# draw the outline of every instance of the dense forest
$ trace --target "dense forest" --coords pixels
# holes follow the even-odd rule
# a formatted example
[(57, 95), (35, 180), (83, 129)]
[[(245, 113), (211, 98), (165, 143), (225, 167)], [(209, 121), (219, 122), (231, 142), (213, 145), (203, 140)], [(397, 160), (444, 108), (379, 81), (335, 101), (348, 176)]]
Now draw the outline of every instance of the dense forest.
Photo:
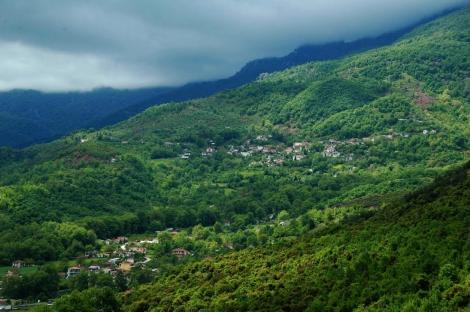
[(18, 148), (40, 143), (51, 141), (78, 129), (92, 127), (98, 121), (122, 110), (130, 105), (143, 102), (160, 94), (168, 92), (171, 88), (151, 88), (132, 90), (119, 90), (108, 88), (102, 88), (85, 92), (65, 92), (47, 93), (31, 90), (14, 90), (0, 92), (0, 146), (8, 146)]
[(372, 217), (364, 221), (345, 222), (312, 231), (293, 243), (281, 243), (268, 247), (252, 248), (215, 259), (208, 259), (188, 265), (177, 273), (160, 277), (151, 285), (143, 287), (124, 300), (129, 311), (197, 311), (202, 310), (227, 311), (451, 311), (470, 306), (469, 264), (470, 188), (470, 162), (468, 164), (439, 178), (432, 184), (395, 202), (388, 203)]
[[(57, 275), (60, 265), (51, 265), (105, 247), (101, 241), (114, 236), (158, 232), (160, 244), (151, 251), (158, 257), (153, 271), (134, 272), (125, 285), (102, 277), (80, 283), (56, 283), (49, 289), (19, 288), (11, 296), (44, 299), (65, 288), (71, 290), (50, 309), (92, 311), (99, 301), (112, 312), (121, 308), (132, 311), (161, 310), (262, 310), (359, 311), (433, 309), (452, 311), (468, 304), (468, 201), (470, 133), (470, 109), (468, 12), (461, 10), (419, 27), (394, 44), (338, 60), (310, 63), (260, 77), (250, 84), (203, 99), (155, 106), (117, 125), (94, 131), (79, 131), (53, 142), (20, 150), (0, 148), (0, 264), (9, 265), (17, 259), (45, 266), (28, 278), (33, 280)], [(174, 247), (185, 247), (193, 253), (191, 260), (179, 261), (167, 255)], [(176, 237), (164, 236), (168, 227), (182, 230)], [(131, 286), (138, 289), (123, 296), (117, 294)], [(156, 279), (154, 284), (137, 287)]]

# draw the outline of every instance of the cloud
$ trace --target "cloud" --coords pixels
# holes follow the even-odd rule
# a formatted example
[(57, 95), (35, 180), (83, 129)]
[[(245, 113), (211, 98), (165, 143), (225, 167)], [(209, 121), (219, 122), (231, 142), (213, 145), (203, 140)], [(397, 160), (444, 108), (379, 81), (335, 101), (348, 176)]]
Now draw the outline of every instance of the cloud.
[(132, 1), (124, 0), (1, 0), (0, 5), (0, 90), (27, 88), (49, 91), (86, 90), (103, 86), (126, 88), (179, 85), (191, 81), (214, 79), (234, 74), (245, 62), (258, 58), (283, 55), (303, 44), (357, 39), (363, 37), (373, 36), (405, 26), (450, 7), (465, 4), (469, 0), (442, 0), (438, 1), (422, 0), (251, 0), (136, 0)]
[(0, 43), (0, 72), (0, 90), (19, 89), (35, 89), (47, 91), (70, 90), (83, 90), (92, 89), (98, 86), (112, 86), (118, 88), (128, 88), (139, 87), (143, 85), (152, 85), (165, 84), (167, 81), (160, 81), (148, 73), (139, 73), (139, 68), (133, 68), (128, 64), (120, 64), (99, 56), (84, 53), (78, 54), (47, 50), (18, 43)]

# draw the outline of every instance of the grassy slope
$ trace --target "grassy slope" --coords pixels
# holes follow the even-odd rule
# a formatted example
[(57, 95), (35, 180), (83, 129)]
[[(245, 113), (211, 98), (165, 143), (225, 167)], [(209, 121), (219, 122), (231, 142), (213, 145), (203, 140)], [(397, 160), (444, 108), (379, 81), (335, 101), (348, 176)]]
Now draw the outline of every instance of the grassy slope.
[(468, 251), (470, 244), (469, 232), (470, 220), (470, 163), (464, 167), (445, 175), (429, 186), (387, 206), (373, 217), (365, 221), (343, 224), (316, 231), (292, 244), (245, 250), (221, 257), (208, 259), (187, 266), (178, 273), (158, 279), (151, 285), (142, 287), (126, 299), (128, 311), (143, 311), (149, 309), (153, 311), (185, 311), (206, 310), (229, 311), (253, 310), (260, 311), (297, 311), (306, 309), (310, 311), (417, 311), (455, 311), (470, 304), (470, 255)]

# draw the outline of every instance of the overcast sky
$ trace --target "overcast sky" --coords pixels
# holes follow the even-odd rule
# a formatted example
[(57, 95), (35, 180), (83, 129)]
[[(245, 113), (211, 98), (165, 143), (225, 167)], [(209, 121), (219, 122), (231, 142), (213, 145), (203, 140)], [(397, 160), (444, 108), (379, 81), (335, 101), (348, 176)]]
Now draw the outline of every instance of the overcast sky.
[(405, 26), (450, 7), (468, 2), (468, 0), (0, 0), (0, 90), (19, 88), (36, 89), (46, 91), (87, 90), (98, 87), (132, 88), (150, 86), (169, 86), (182, 84), (187, 82), (220, 78), (232, 75), (248, 61), (258, 58), (284, 55), (303, 44), (355, 39), (368, 36), (373, 36)]

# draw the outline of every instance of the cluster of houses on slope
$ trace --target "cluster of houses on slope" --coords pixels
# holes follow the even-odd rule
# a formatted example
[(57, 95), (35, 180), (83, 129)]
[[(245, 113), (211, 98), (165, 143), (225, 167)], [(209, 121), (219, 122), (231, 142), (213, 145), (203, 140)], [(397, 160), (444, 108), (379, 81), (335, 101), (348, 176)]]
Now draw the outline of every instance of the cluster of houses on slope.
[(325, 157), (329, 157), (336, 158), (340, 157), (341, 153), (335, 149), (337, 145), (334, 143), (330, 142), (330, 144), (326, 144), (322, 153), (323, 156)]
[[(88, 266), (76, 265), (68, 268), (65, 274), (62, 273), (63, 277), (68, 278), (74, 277), (82, 272), (96, 273), (101, 272), (115, 276), (118, 272), (127, 273), (136, 267), (144, 267), (151, 259), (147, 254), (147, 249), (145, 246), (153, 244), (158, 244), (158, 238), (143, 240), (139, 240), (130, 242), (127, 237), (121, 236), (112, 239), (108, 239), (103, 242), (107, 245), (116, 245), (116, 251), (108, 252), (89, 251), (85, 253), (85, 258), (96, 258), (106, 260), (105, 264), (93, 264)], [(32, 266), (21, 260), (17, 260), (12, 263), (12, 270), (7, 271), (6, 276), (14, 276), (19, 274), (19, 269), (30, 266)], [(189, 251), (183, 248), (175, 248), (170, 253), (181, 260), (185, 257), (191, 255)], [(173, 235), (178, 233), (175, 229), (167, 229)], [(136, 258), (144, 259), (138, 262)], [(103, 261), (96, 262), (103, 263)]]
[(130, 240), (126, 237), (124, 236), (120, 236), (115, 238), (109, 239), (107, 239), (104, 241), (106, 245), (117, 244), (123, 244), (128, 242)]
[[(282, 145), (270, 145), (266, 143), (272, 139), (272, 135), (258, 135), (255, 139), (247, 140), (242, 146), (237, 146), (229, 145), (226, 150), (227, 154), (234, 156), (239, 156), (245, 158), (253, 156), (256, 154), (262, 154), (266, 155), (266, 163), (272, 165), (282, 165), (284, 162), (286, 157), (295, 160), (301, 160), (305, 158), (306, 153), (308, 153), (311, 143), (307, 142), (296, 142), (290, 147), (285, 147)], [(203, 157), (208, 157), (217, 152), (215, 141), (209, 140), (209, 146), (201, 151), (200, 154)], [(186, 160), (190, 159), (193, 155), (194, 151), (186, 147), (179, 156), (179, 158)], [(168, 142), (163, 143), (167, 146), (181, 145), (180, 143)]]
[[(286, 160), (290, 159), (294, 161), (298, 161), (302, 160), (309, 154), (312, 143), (304, 141), (299, 142), (295, 142), (290, 146), (286, 147), (282, 144), (268, 144), (272, 137), (271, 135), (259, 135), (252, 139), (246, 140), (245, 143), (239, 146), (230, 145), (225, 148), (227, 154), (238, 157), (247, 158), (257, 155), (264, 155), (263, 159), (259, 161), (252, 161), (251, 166), (259, 165), (278, 166), (283, 165)], [(342, 155), (338, 148), (341, 144), (356, 145), (361, 145), (367, 143), (374, 143), (376, 139), (382, 137), (386, 139), (393, 139), (396, 137), (402, 137), (407, 138), (411, 135), (408, 133), (400, 133), (393, 132), (386, 134), (361, 138), (353, 138), (343, 141), (331, 139), (325, 142), (320, 140), (320, 143), (324, 144), (323, 157), (338, 158), (342, 157), (347, 161), (353, 161), (354, 154)], [(217, 151), (214, 141), (209, 141), (211, 145), (201, 152), (202, 157), (208, 157)], [(185, 149), (179, 158), (188, 159), (192, 156), (190, 149)], [(436, 130), (422, 130), (422, 135), (428, 135), (437, 134)]]
[[(230, 145), (223, 149), (229, 155), (238, 157), (247, 158), (259, 155), (264, 155), (263, 159), (259, 161), (253, 161), (250, 165), (259, 165), (278, 166), (283, 165), (285, 161), (290, 159), (294, 161), (299, 161), (304, 159), (309, 154), (312, 143), (304, 141), (299, 142), (295, 142), (290, 146), (285, 146), (282, 144), (267, 144), (272, 140), (272, 135), (258, 135), (256, 138), (247, 140), (242, 145), (238, 146)], [(382, 137), (388, 139), (393, 139), (397, 137), (409, 138), (410, 134), (405, 132), (401, 133), (391, 132), (392, 133), (361, 138), (353, 138), (343, 141), (331, 139), (325, 142), (321, 141), (319, 142), (325, 145), (322, 154), (323, 157), (339, 158), (342, 157), (347, 161), (353, 161), (353, 155), (349, 154), (343, 156), (337, 147), (342, 144), (355, 145), (361, 145), (367, 143), (374, 143), (376, 139)], [(214, 142), (210, 139), (209, 146), (201, 152), (201, 156), (206, 157), (210, 156), (215, 153), (217, 149)], [(179, 157), (186, 160), (192, 158), (192, 152), (187, 147)], [(422, 135), (432, 135), (437, 133), (435, 129), (427, 130), (422, 131)], [(177, 143), (165, 142), (165, 144), (179, 144)]]
[[(205, 148), (201, 153), (202, 158), (203, 157), (207, 157), (210, 156), (216, 152), (216, 146), (215, 148), (216, 143), (214, 141), (210, 140), (209, 141), (209, 147)], [(178, 156), (182, 159), (190, 159), (192, 155), (192, 152), (187, 148), (186, 148), (182, 151), (184, 152)], [(165, 145), (170, 146), (177, 144), (179, 143), (165, 142)]]
[[(210, 156), (216, 152), (216, 148), (214, 147), (208, 147), (203, 151), (202, 150), (201, 155), (202, 157), (206, 157)], [(185, 149), (181, 155), (179, 157), (182, 159), (190, 159), (192, 154), (190, 150), (186, 149)]]
[(252, 157), (257, 154), (265, 155), (264, 159), (261, 163), (269, 165), (282, 165), (286, 159), (291, 159), (295, 161), (299, 161), (305, 158), (307, 153), (309, 153), (311, 144), (310, 142), (295, 142), (292, 146), (286, 147), (282, 145), (265, 145), (264, 143), (269, 140), (269, 137), (263, 136), (258, 136), (254, 142), (247, 140), (242, 146), (228, 146), (227, 154), (234, 156), (240, 156), (244, 158)]
[[(367, 143), (375, 143), (377, 139), (382, 138), (390, 140), (400, 137), (405, 138), (409, 138), (411, 134), (404, 132), (394, 132), (394, 131), (387, 134), (373, 136), (369, 137), (359, 138), (352, 138), (345, 141), (340, 141), (331, 139), (326, 142), (321, 141), (324, 145), (324, 149), (322, 153), (323, 157), (339, 158), (342, 154), (338, 151), (338, 147), (342, 145), (363, 145)], [(426, 136), (433, 135), (437, 133), (437, 131), (433, 129), (429, 130), (426, 129), (422, 131), (422, 135)], [(344, 160), (348, 161), (352, 161), (354, 157), (353, 153), (343, 156)]]
[[(94, 264), (87, 267), (87, 266), (78, 265), (74, 266), (68, 268), (66, 273), (65, 278), (69, 279), (83, 272), (96, 273), (101, 272), (115, 276), (118, 272), (127, 273), (134, 267), (135, 263), (132, 257), (121, 262), (108, 262), (108, 264), (101, 266), (97, 264)], [(116, 259), (110, 259), (114, 261)]]
[[(143, 240), (139, 240), (130, 242), (128, 238), (123, 236), (110, 239), (104, 241), (106, 245), (117, 245), (115, 250), (112, 252), (104, 252), (92, 251), (85, 254), (86, 257), (91, 258), (104, 258), (108, 260), (104, 266), (96, 265), (91, 265), (87, 267), (75, 266), (68, 268), (65, 278), (69, 278), (72, 277), (84, 271), (93, 272), (103, 272), (109, 274), (114, 275), (118, 272), (129, 273), (133, 268), (140, 267), (145, 267), (151, 259), (147, 254), (147, 250), (146, 246), (159, 243), (158, 238)], [(183, 248), (174, 248), (171, 253), (179, 259), (181, 259), (191, 254), (189, 251)], [(169, 228), (170, 233), (174, 234), (179, 232)], [(138, 262), (136, 258), (144, 259)]]

